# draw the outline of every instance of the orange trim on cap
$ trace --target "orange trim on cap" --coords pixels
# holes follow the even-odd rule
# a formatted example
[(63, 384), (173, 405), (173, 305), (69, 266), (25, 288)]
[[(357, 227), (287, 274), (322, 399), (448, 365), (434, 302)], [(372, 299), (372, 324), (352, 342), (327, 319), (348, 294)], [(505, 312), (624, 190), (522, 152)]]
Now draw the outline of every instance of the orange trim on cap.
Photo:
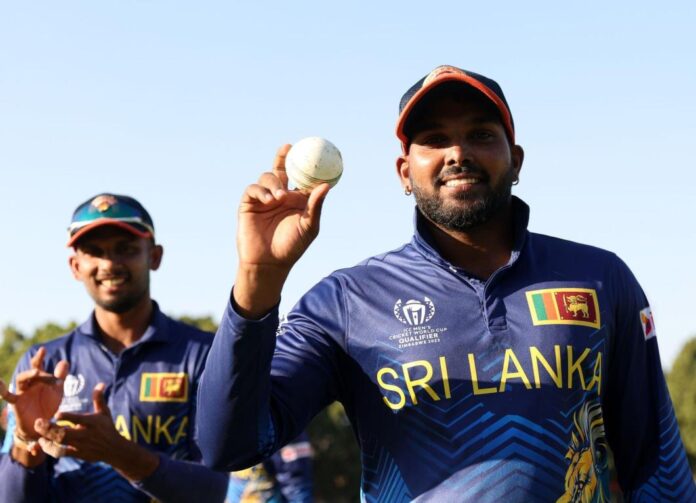
[(401, 142), (404, 154), (408, 153), (406, 147), (408, 139), (405, 135), (403, 129), (407, 118), (416, 104), (430, 91), (441, 84), (450, 81), (457, 81), (462, 82), (471, 86), (478, 90), (494, 103), (501, 114), (503, 124), (510, 137), (511, 142), (514, 143), (515, 137), (510, 114), (507, 107), (501, 98), (493, 91), (475, 78), (463, 73), (444, 73), (418, 90), (411, 98), (404, 108), (399, 116), (397, 123), (396, 134)]
[(105, 225), (112, 225), (123, 229), (139, 237), (146, 238), (154, 237), (152, 233), (146, 231), (142, 231), (130, 224), (116, 219), (102, 218), (91, 223), (82, 228), (69, 238), (69, 240), (66, 246), (69, 247), (73, 246), (78, 239), (90, 231)]

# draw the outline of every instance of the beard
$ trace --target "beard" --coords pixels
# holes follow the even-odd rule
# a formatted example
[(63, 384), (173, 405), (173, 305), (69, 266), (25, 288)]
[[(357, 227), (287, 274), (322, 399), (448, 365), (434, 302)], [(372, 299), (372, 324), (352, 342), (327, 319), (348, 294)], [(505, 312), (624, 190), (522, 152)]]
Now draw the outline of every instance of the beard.
[[(441, 199), (438, 192), (427, 194), (419, 187), (412, 182), (413, 192), (417, 206), (423, 215), (437, 225), (452, 231), (468, 231), (487, 222), (496, 214), (509, 204), (511, 196), (511, 187), (516, 177), (511, 164), (506, 173), (495, 186), (489, 188), (483, 196), (464, 193), (457, 194), (457, 200), (463, 202), (463, 205), (455, 204), (448, 204)], [(436, 189), (444, 184), (441, 178), (461, 173), (468, 174), (475, 174), (483, 179), (484, 183), (488, 181), (488, 177), (482, 169), (470, 166), (464, 167), (453, 167), (443, 170), (435, 181)]]
[(97, 305), (106, 311), (117, 314), (122, 314), (129, 311), (141, 302), (143, 298), (149, 296), (149, 281), (145, 281), (144, 284), (138, 286), (137, 290), (129, 292), (125, 292), (115, 297), (107, 298), (100, 297), (99, 292), (89, 292), (96, 305)]

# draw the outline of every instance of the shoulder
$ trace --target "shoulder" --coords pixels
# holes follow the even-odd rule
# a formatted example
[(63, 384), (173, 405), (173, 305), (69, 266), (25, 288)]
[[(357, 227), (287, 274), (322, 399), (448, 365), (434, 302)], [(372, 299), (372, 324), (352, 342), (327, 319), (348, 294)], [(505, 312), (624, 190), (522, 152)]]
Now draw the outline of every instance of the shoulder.
[(202, 330), (194, 326), (167, 316), (166, 316), (169, 326), (170, 333), (176, 337), (184, 340), (190, 344), (199, 344), (203, 346), (211, 346), (214, 337), (214, 333)]
[(626, 268), (625, 264), (614, 252), (590, 245), (547, 235), (529, 232), (525, 251), (536, 261), (541, 261), (549, 265), (558, 267), (569, 266), (575, 268), (586, 268), (596, 270), (614, 270), (618, 268)]
[(615, 253), (598, 247), (565, 239), (538, 233), (530, 232), (528, 241), (531, 251), (536, 252), (542, 251), (553, 252), (559, 252), (567, 255), (589, 257), (609, 261), (614, 261), (618, 259)]

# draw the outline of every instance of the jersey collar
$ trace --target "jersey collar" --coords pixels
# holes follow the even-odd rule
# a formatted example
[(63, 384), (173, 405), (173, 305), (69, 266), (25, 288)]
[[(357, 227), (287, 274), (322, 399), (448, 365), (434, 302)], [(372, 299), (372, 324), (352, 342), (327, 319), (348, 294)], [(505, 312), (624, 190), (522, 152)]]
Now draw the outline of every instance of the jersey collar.
[[(446, 260), (441, 255), (429, 230), (425, 217), (424, 217), (416, 206), (414, 214), (414, 236), (412, 240), (413, 246), (430, 261), (445, 267), (450, 268), (455, 267)], [(513, 248), (508, 265), (514, 264), (518, 258), (525, 244), (528, 233), (527, 226), (528, 226), (530, 210), (528, 205), (518, 197), (512, 196), (511, 203), (512, 207), (514, 236)]]
[[(168, 333), (168, 325), (166, 316), (161, 311), (157, 302), (153, 300), (153, 308), (152, 317), (148, 326), (145, 332), (139, 341), (134, 344), (139, 344), (147, 342), (165, 342), (169, 340)], [(99, 342), (100, 336), (94, 312), (89, 317), (83, 324), (78, 327), (78, 332)]]

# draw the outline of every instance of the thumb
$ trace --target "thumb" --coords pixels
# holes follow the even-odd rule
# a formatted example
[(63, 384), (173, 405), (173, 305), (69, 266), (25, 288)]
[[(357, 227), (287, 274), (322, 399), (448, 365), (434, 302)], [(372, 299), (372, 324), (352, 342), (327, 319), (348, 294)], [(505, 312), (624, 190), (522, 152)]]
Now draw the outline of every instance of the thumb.
[(306, 215), (309, 221), (309, 226), (318, 232), (322, 208), (326, 197), (331, 187), (327, 183), (323, 183), (313, 189), (307, 202)]
[(100, 414), (111, 415), (104, 394), (105, 384), (100, 382), (95, 387), (93, 391), (92, 396), (93, 404), (95, 413)]

